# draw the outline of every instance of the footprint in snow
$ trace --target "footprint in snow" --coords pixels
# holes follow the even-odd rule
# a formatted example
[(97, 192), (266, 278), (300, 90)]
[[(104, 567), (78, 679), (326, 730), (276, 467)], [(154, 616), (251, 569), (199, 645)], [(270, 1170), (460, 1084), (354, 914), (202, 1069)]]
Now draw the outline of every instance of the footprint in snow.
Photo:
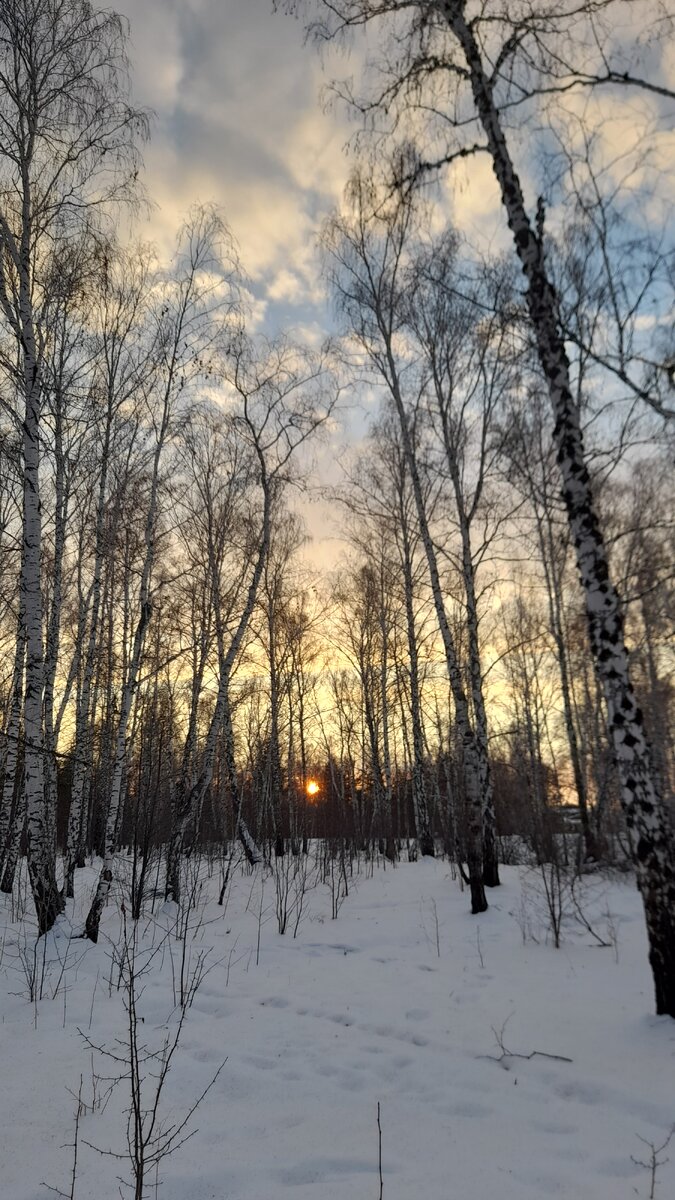
[(373, 1167), (372, 1162), (364, 1160), (342, 1159), (325, 1159), (319, 1158), (294, 1165), (277, 1173), (277, 1177), (283, 1185), (294, 1188), (300, 1186), (327, 1182), (338, 1177), (351, 1174), (367, 1174), (372, 1173)]
[(559, 1084), (554, 1088), (555, 1093), (560, 1097), (567, 1100), (577, 1100), (584, 1104), (593, 1106), (601, 1104), (608, 1096), (607, 1089), (597, 1085), (578, 1081)]
[(553, 1135), (570, 1136), (578, 1133), (578, 1126), (571, 1124), (559, 1123), (533, 1120), (532, 1124), (534, 1129), (540, 1132)]
[(246, 1055), (242, 1060), (246, 1062), (258, 1068), (258, 1069), (268, 1071), (276, 1069), (278, 1064), (277, 1060), (256, 1055)]
[(472, 1117), (477, 1118), (490, 1116), (495, 1110), (491, 1107), (472, 1101), (466, 1100), (462, 1100), (455, 1103), (447, 1104), (442, 1106), (443, 1113), (450, 1116), (460, 1117)]

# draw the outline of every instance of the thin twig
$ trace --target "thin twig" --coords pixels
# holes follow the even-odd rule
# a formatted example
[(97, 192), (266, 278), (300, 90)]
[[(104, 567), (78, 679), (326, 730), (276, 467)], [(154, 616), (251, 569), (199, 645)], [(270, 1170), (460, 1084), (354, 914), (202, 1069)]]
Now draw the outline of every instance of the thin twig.
[(382, 1139), (381, 1116), (381, 1110), (380, 1103), (378, 1100), (377, 1107), (378, 1148), (379, 1191), (379, 1200), (383, 1200), (383, 1184), (382, 1161)]

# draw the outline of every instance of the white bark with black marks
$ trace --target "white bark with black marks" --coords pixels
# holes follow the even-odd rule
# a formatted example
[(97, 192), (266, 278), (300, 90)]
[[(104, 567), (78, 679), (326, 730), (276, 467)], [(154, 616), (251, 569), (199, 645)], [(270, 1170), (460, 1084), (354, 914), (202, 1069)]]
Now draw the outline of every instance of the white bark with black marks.
[(475, 104), (485, 135), (518, 256), (528, 284), (527, 301), (542, 370), (546, 379), (555, 420), (554, 437), (573, 544), (586, 603), (592, 655), (603, 690), (608, 712), (608, 723), (621, 783), (621, 797), (630, 837), (634, 863), (644, 905), (658, 1013), (675, 1016), (675, 840), (670, 822), (655, 786), (649, 746), (643, 720), (631, 683), (620, 599), (609, 575), (607, 555), (595, 508), (578, 413), (572, 392), (568, 359), (558, 320), (557, 296), (545, 265), (542, 237), (527, 214), (520, 181), (512, 161), (479, 48), (461, 0), (438, 0), (437, 6), (460, 44), (469, 74)]

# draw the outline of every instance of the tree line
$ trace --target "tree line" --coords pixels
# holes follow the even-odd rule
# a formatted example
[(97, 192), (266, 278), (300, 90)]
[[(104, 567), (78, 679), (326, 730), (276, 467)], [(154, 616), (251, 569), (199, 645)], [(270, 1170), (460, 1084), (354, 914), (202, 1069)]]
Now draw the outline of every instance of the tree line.
[[(78, 0), (0, 3), (2, 421), (0, 633), (3, 643), (0, 847), (3, 890), (10, 893), (24, 852), (41, 934), (51, 929), (91, 851), (101, 856), (84, 933), (96, 942), (120, 847), (130, 848), (140, 897), (155, 869), (165, 897), (181, 902), (182, 863), (201, 845), (238, 846), (249, 863), (304, 852), (311, 836), (385, 855), (447, 853), (461, 866), (475, 914), (485, 910), (510, 833), (528, 839), (540, 857), (558, 853), (571, 828), (565, 805), (578, 809), (577, 859), (632, 861), (644, 902), (658, 1011), (675, 1015), (675, 867), (672, 824), (672, 499), (669, 477), (672, 366), (667, 229), (636, 218), (635, 162), (608, 170), (591, 118), (560, 107), (569, 91), (635, 90), (668, 103), (669, 89), (636, 75), (613, 31), (620, 0), (508, 5), (348, 0), (316, 7), (313, 31), (324, 40), (376, 25), (379, 51), (369, 93), (336, 84), (341, 97), (364, 116), (363, 141), (343, 204), (321, 234), (326, 285), (335, 303), (336, 335), (321, 349), (258, 334), (251, 320), (248, 284), (229, 230), (215, 207), (196, 207), (186, 216), (171, 263), (118, 232), (125, 215), (144, 204), (140, 157), (149, 118), (132, 104), (124, 20)], [(328, 578), (312, 576), (292, 496), (307, 474), (311, 442), (329, 428), (345, 393), (378, 396), (379, 415), (329, 491), (348, 552)], [(443, 172), (487, 154), (514, 247), (486, 258), (448, 222)], [(516, 133), (544, 121), (549, 193), (527, 205)]]

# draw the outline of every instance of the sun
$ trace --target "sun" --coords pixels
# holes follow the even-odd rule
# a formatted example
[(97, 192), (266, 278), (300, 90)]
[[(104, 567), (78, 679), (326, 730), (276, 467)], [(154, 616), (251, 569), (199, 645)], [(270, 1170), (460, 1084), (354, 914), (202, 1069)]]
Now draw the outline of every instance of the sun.
[(319, 793), (320, 789), (319, 784), (315, 780), (311, 779), (307, 782), (306, 789), (307, 795), (310, 797), (314, 797)]

